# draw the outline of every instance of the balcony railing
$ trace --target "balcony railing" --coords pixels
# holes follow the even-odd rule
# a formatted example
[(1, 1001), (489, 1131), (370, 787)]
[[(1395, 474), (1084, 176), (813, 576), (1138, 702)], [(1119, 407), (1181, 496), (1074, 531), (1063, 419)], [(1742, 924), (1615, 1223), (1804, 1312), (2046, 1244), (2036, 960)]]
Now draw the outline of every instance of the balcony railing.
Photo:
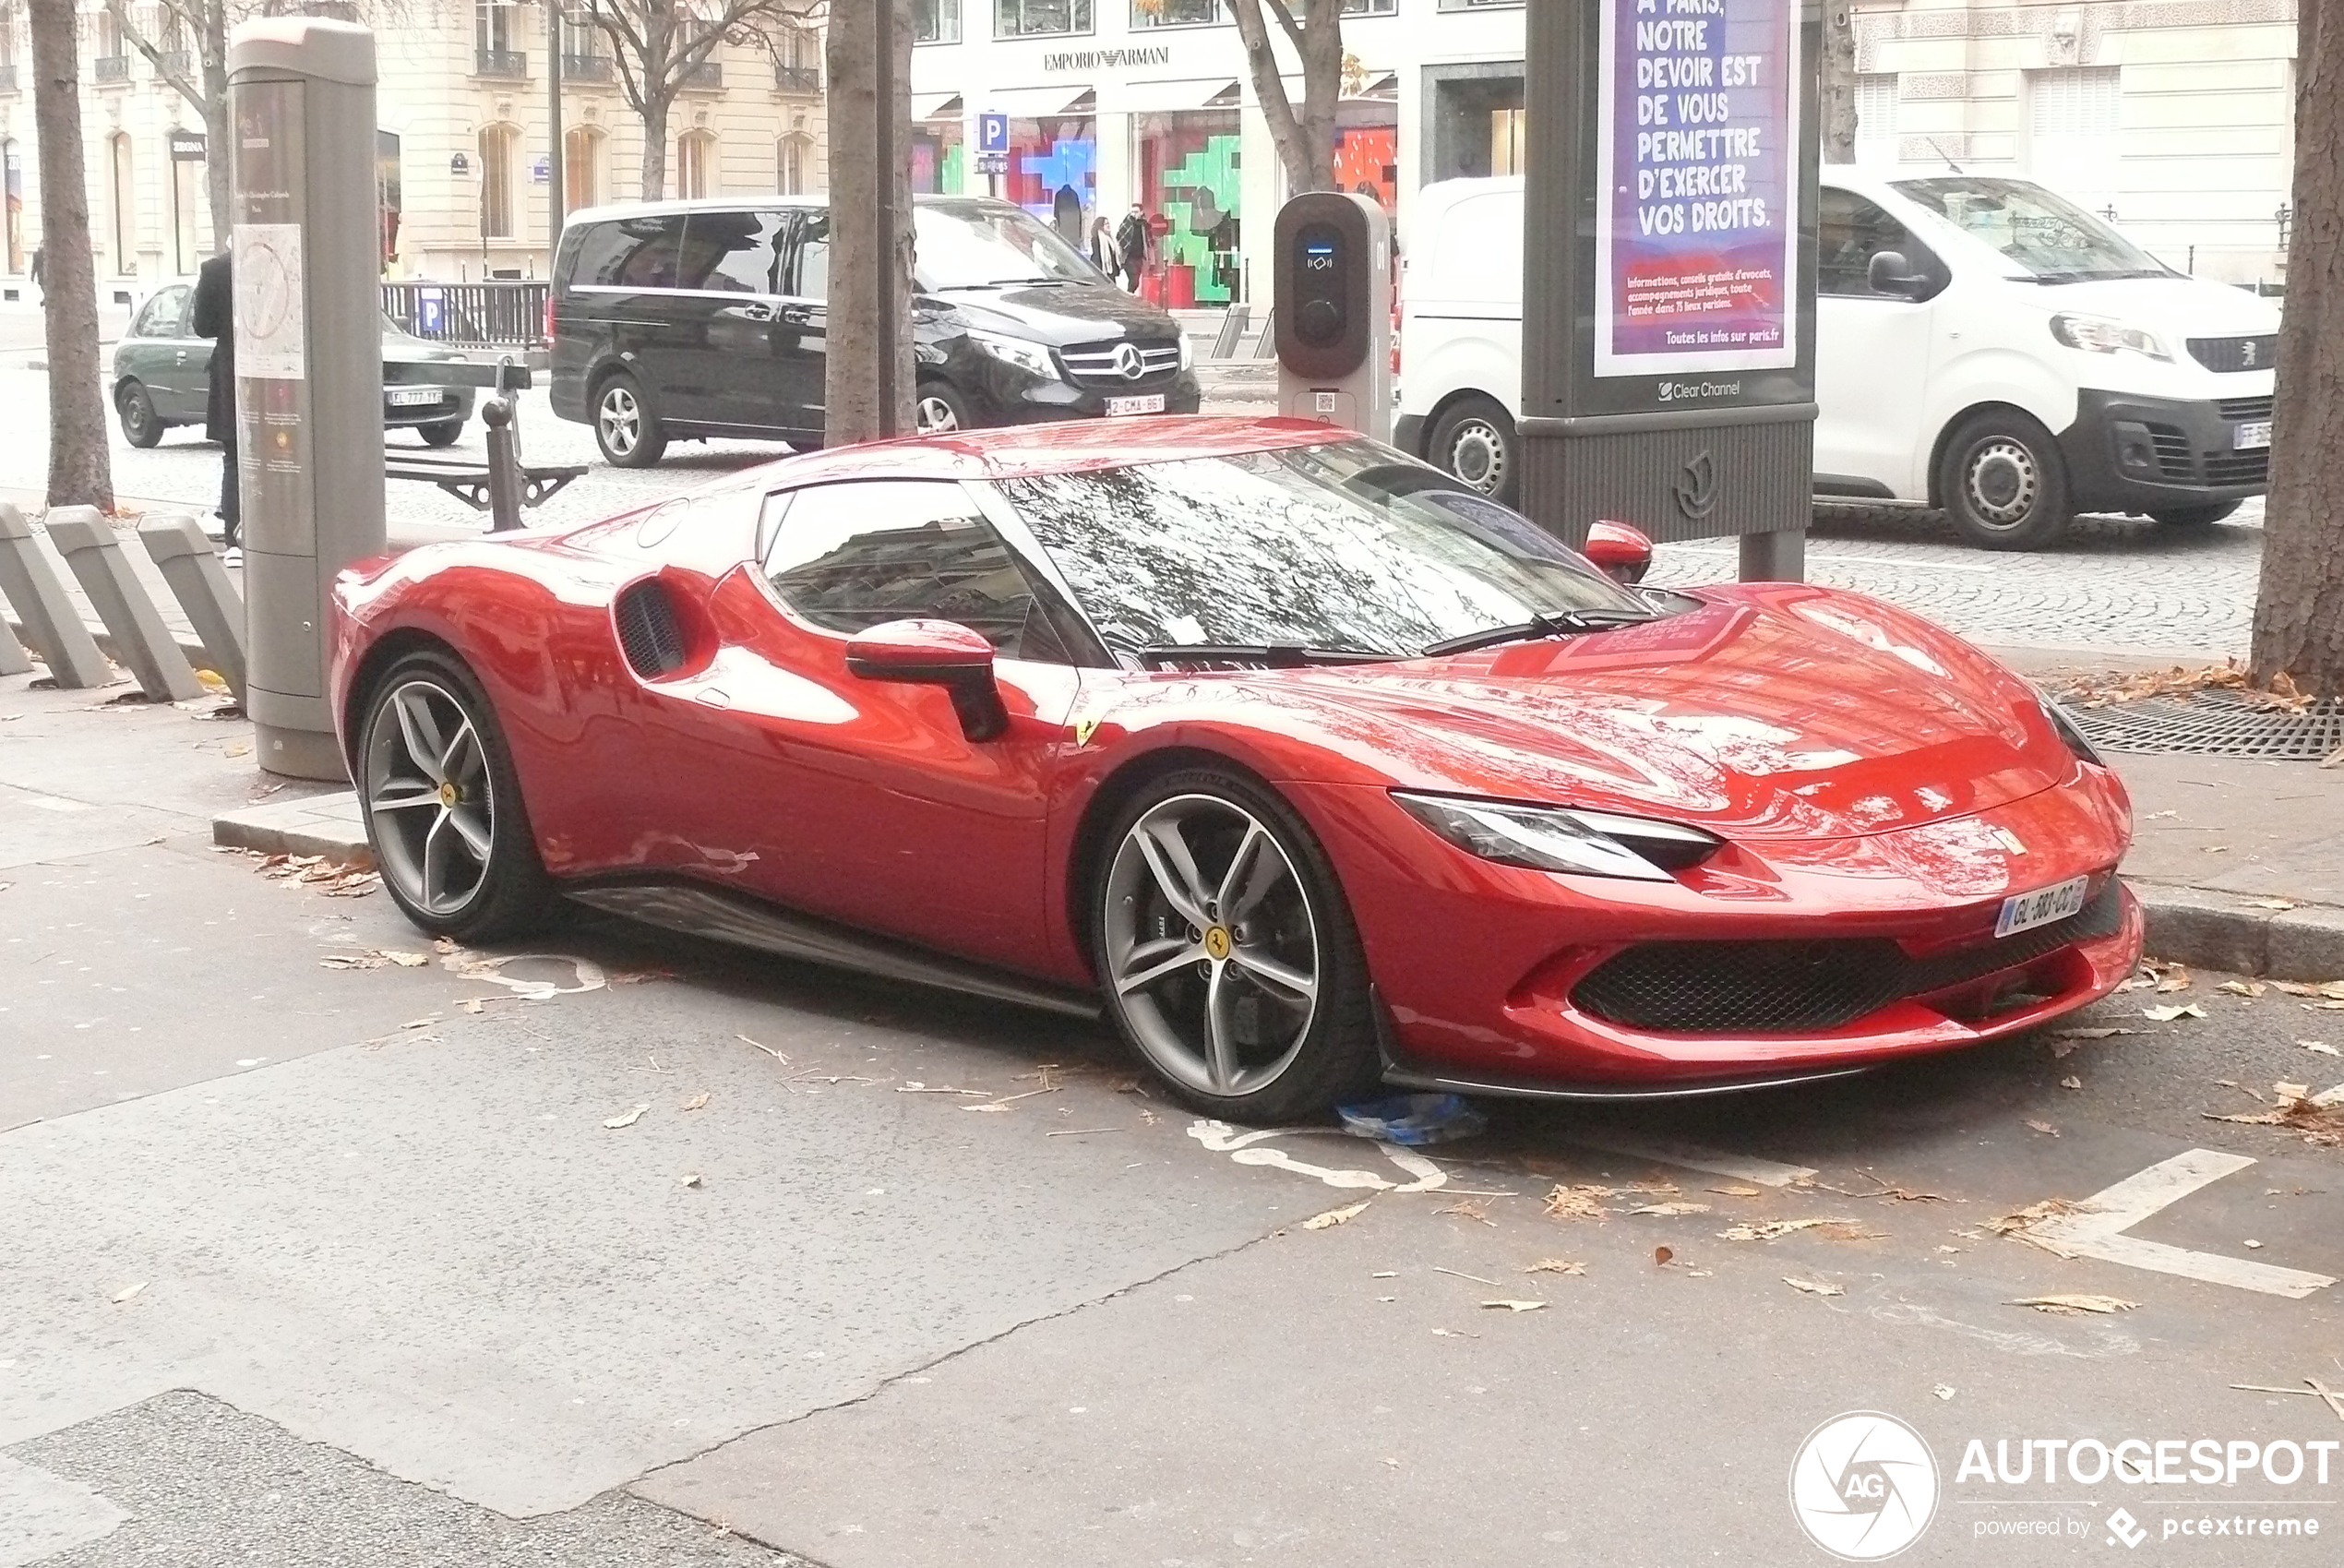
[(721, 90), (724, 85), (721, 63), (714, 61), (703, 61), (688, 67), (679, 74), (678, 84), (683, 90)]
[(161, 57), (161, 66), (162, 70), (183, 76), (190, 75), (195, 67), (193, 52), (184, 50), (164, 51)]
[(598, 54), (573, 54), (565, 52), (562, 56), (562, 73), (567, 79), (578, 81), (608, 81), (614, 73), (611, 57)]
[(11, 93), (18, 90), (16, 66), (14, 61), (0, 63), (0, 92)]
[(95, 57), (92, 62), (93, 80), (102, 84), (127, 82), (129, 75), (129, 61), (126, 55)]
[(527, 56), (524, 51), (493, 49), (476, 49), (475, 75), (479, 77), (500, 78), (524, 78), (527, 74)]
[(785, 94), (818, 96), (822, 92), (822, 74), (819, 67), (776, 63), (775, 78), (777, 90)]

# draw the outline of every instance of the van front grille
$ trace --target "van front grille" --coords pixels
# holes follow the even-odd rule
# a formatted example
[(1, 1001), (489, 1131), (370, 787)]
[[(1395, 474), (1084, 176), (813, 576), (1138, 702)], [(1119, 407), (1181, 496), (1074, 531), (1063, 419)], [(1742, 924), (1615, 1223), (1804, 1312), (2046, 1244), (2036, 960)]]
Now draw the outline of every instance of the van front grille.
[(2191, 355), (2207, 369), (2218, 373), (2231, 373), (2275, 368), (2278, 355), (2278, 340), (2275, 334), (2216, 338), (2191, 338), (2185, 341)]

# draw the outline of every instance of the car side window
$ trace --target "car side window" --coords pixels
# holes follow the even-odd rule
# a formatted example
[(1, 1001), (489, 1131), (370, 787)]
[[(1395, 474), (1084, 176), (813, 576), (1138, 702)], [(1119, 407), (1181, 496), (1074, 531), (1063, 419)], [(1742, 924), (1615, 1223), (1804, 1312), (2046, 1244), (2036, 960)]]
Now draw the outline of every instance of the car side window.
[(676, 288), (684, 220), (679, 215), (666, 214), (625, 219), (594, 225), (582, 236), (568, 284), (591, 286), (645, 288)]
[(174, 286), (158, 292), (144, 307), (133, 330), (133, 335), (144, 338), (173, 338), (186, 335), (185, 317), (189, 299), (189, 290), (183, 286)]
[(1046, 604), (1014, 553), (957, 483), (887, 480), (813, 485), (789, 493), (766, 560), (766, 574), (776, 594), (789, 609), (824, 629), (853, 635), (894, 619), (927, 617), (958, 622), (982, 633), (1007, 657), (1054, 663), (1072, 663)]
[(1874, 202), (1855, 193), (1826, 186), (1820, 192), (1817, 240), (1817, 287), (1819, 295), (1873, 298), (1906, 296), (1880, 294), (1868, 282), (1871, 257), (1884, 251), (1901, 252), (1917, 273), (1931, 274), (1943, 269), (1933, 254), (1903, 223)]
[(782, 293), (795, 298), (819, 302), (827, 300), (828, 253), (831, 245), (829, 213), (825, 210), (810, 210), (803, 213), (790, 244)]
[(780, 256), (776, 243), (784, 229), (785, 214), (778, 211), (695, 211), (686, 218), (682, 244), (678, 287), (721, 293), (779, 293)]

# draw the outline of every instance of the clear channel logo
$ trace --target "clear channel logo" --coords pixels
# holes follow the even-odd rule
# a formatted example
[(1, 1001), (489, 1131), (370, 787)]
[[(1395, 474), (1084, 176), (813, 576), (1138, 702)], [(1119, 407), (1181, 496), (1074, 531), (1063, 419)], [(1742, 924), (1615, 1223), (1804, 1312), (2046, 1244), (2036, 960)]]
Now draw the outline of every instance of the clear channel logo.
[(1789, 1489), (1792, 1512), (1805, 1533), (1819, 1548), (1846, 1562), (1870, 1562), (1896, 1556), (1919, 1538), (1932, 1519), (1939, 1501), (1939, 1471), (1931, 1451), (1915, 1429), (1889, 1415), (1867, 1411), (1844, 1414), (1822, 1424), (1807, 1436), (1792, 1462)]

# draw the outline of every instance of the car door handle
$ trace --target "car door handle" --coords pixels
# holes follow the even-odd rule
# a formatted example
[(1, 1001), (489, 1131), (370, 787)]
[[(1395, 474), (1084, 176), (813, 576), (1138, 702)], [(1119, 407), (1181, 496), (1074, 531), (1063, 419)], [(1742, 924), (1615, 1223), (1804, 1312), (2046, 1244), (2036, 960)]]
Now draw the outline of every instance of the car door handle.
[(787, 306), (781, 311), (781, 319), (787, 324), (803, 327), (817, 324), (819, 313), (811, 308), (803, 306)]
[(188, 352), (185, 350), (176, 351), (175, 363), (184, 364), (188, 360)]
[(745, 320), (755, 322), (771, 322), (774, 316), (773, 306), (761, 303), (752, 303), (737, 307), (737, 314)]

